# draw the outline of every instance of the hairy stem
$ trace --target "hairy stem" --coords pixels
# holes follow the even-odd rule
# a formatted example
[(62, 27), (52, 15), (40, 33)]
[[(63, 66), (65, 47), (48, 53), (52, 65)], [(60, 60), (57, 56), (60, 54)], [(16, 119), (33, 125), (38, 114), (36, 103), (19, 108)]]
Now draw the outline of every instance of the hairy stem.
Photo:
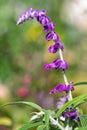
[[(63, 78), (66, 86), (67, 85), (69, 84), (68, 81), (65, 71), (66, 70), (62, 70)], [(61, 60), (63, 60), (63, 56), (62, 51), (63, 50), (59, 49), (59, 55)], [(68, 92), (69, 100), (72, 100), (72, 95), (71, 91)]]
[(57, 126), (62, 130), (66, 130), (58, 123), (59, 122), (50, 116), (50, 120), (52, 123), (53, 124)]

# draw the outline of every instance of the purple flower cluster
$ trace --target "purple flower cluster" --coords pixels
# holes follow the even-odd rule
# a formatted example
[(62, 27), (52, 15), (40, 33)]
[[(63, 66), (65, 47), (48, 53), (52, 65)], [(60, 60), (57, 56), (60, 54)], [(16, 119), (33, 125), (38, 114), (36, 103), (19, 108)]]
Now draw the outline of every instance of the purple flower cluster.
[(38, 11), (39, 10), (33, 10), (35, 9), (31, 8), (29, 10), (25, 12), (18, 18), (17, 25), (22, 23), (28, 20), (28, 19), (32, 19), (36, 18), (39, 23), (43, 26), (45, 32), (47, 32), (46, 38), (48, 41), (52, 40), (56, 43), (47, 50), (52, 53), (56, 53), (59, 49), (62, 49), (63, 51), (64, 47), (65, 46), (63, 46), (61, 41), (58, 35), (58, 34), (53, 31), (55, 29), (55, 25), (50, 19), (47, 15), (46, 17), (46, 10), (42, 10)]
[(72, 92), (74, 89), (74, 87), (70, 84), (67, 85), (63, 84), (58, 84), (55, 88), (50, 91), (51, 94), (53, 94), (57, 92), (57, 91), (60, 92), (66, 92), (66, 93), (71, 90)]
[(57, 105), (58, 110), (59, 109), (68, 101), (69, 97), (68, 96), (64, 96), (64, 97), (59, 98)]
[(44, 68), (48, 70), (52, 69), (52, 68), (56, 69), (59, 68), (65, 70), (69, 69), (68, 68), (68, 64), (63, 60), (58, 59), (49, 64), (44, 65)]
[[(56, 53), (60, 48), (63, 52), (64, 46), (63, 47), (62, 43), (57, 33), (53, 31), (55, 29), (55, 25), (50, 19), (47, 15), (46, 17), (46, 10), (42, 10), (38, 11), (39, 10), (33, 10), (35, 9), (31, 8), (30, 9), (22, 14), (18, 19), (17, 24), (20, 24), (28, 20), (28, 19), (32, 19), (36, 18), (39, 23), (43, 26), (45, 32), (47, 32), (46, 36), (46, 40), (51, 41), (49, 40), (53, 40), (54, 42), (54, 44), (49, 47), (48, 50), (50, 53)], [(66, 70), (68, 69), (68, 65), (66, 61), (59, 59), (56, 60), (49, 64), (44, 65), (44, 68), (48, 70), (53, 69), (59, 69)], [(64, 84), (61, 84), (57, 85), (52, 91), (51, 89), (51, 93), (55, 93), (56, 91), (63, 92), (63, 91), (68, 92), (70, 90), (74, 90), (74, 87), (70, 84), (66, 85)]]
[[(71, 109), (73, 108), (68, 108), (68, 112), (63, 114), (62, 113), (63, 117), (68, 117), (72, 119), (70, 120), (78, 120), (79, 118), (79, 113), (77, 109), (73, 110)], [(80, 114), (80, 116), (81, 116), (81, 115)]]

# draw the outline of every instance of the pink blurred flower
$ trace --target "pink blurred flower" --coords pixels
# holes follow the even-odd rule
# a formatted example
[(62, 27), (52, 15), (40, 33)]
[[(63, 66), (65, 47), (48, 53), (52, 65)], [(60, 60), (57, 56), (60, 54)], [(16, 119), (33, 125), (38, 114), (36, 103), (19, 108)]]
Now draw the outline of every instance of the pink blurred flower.
[(25, 85), (29, 85), (32, 79), (33, 78), (29, 75), (25, 75), (23, 78), (23, 84)]
[(30, 90), (28, 88), (24, 87), (17, 89), (16, 94), (20, 97), (25, 97), (29, 95)]

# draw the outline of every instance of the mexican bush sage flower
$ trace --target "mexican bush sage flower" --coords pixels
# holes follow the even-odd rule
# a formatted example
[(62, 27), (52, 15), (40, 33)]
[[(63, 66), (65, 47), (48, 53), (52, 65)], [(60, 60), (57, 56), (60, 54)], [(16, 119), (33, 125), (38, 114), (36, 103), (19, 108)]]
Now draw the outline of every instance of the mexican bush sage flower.
[(59, 109), (67, 102), (69, 97), (68, 96), (64, 96), (64, 97), (59, 98), (57, 105), (58, 110)]
[(45, 32), (52, 31), (55, 29), (55, 24), (52, 22), (48, 23), (47, 25), (43, 26), (44, 28), (44, 30)]
[(54, 94), (55, 93), (58, 91), (59, 92), (65, 92), (63, 91), (67, 92), (71, 90), (72, 92), (74, 89), (74, 87), (72, 85), (68, 84), (69, 85), (62, 84), (58, 84), (55, 88), (50, 91), (50, 93)]
[(49, 64), (44, 65), (44, 68), (48, 70), (53, 69), (53, 68), (56, 69), (61, 68), (59, 69), (67, 70), (68, 69), (68, 65), (66, 61), (63, 61), (59, 59), (56, 60)]
[(48, 48), (48, 52), (52, 53), (56, 53), (61, 47), (62, 51), (64, 48), (60, 42), (54, 44)]
[(79, 114), (77, 110), (76, 109), (74, 110), (70, 109), (69, 112), (63, 114), (62, 113), (63, 117), (68, 117), (72, 119), (73, 120), (78, 120), (79, 118)]

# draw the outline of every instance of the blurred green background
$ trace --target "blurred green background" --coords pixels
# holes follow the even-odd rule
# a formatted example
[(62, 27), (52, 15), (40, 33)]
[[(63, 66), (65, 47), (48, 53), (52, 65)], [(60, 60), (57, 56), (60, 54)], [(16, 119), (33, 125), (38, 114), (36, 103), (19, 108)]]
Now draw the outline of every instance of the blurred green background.
[[(55, 30), (59, 35), (64, 44), (65, 48), (64, 52), (63, 52), (65, 60), (69, 63), (69, 69), (66, 73), (69, 81), (79, 82), (82, 81), (87, 81), (87, 0), (29, 0), (0, 0), (0, 104), (8, 103), (8, 102), (24, 100), (28, 101), (32, 101), (47, 109), (48, 108), (52, 109), (56, 107), (56, 103), (60, 94), (58, 93), (54, 95), (50, 95), (49, 92), (53, 87), (59, 83), (63, 83), (63, 78), (60, 70), (53, 70), (47, 71), (43, 69), (44, 64), (51, 62), (59, 56), (56, 53), (55, 55), (47, 53), (47, 48), (53, 43), (45, 41), (45, 34), (41, 25), (37, 23), (35, 19), (31, 21), (31, 20), (21, 25), (17, 26), (16, 23), (18, 16), (22, 14), (23, 11), (28, 10), (29, 7), (32, 7), (37, 10), (43, 9), (47, 9), (47, 14), (56, 25), (56, 29)], [(8, 106), (0, 110), (0, 130), (16, 130), (29, 119), (30, 113), (34, 110), (28, 107), (13, 105), (15, 106)], [(73, 95), (73, 97), (87, 92), (87, 86), (76, 86)], [(87, 110), (85, 110), (86, 105), (81, 107), (86, 114)]]

